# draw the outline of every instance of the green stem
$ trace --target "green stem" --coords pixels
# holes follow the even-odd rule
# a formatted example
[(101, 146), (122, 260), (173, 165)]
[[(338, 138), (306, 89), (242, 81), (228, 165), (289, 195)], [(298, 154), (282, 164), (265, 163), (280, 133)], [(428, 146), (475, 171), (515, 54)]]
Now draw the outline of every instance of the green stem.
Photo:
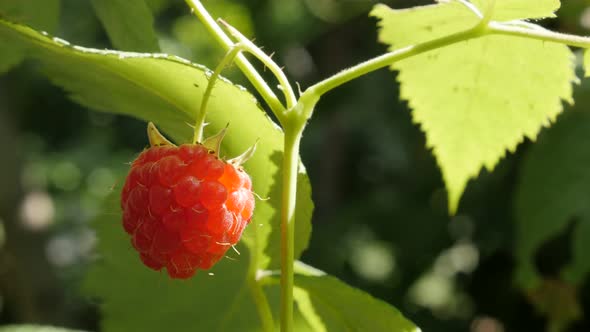
[[(303, 94), (301, 98), (306, 95), (315, 96), (318, 98), (333, 89), (341, 85), (366, 74), (391, 65), (395, 62), (435, 49), (439, 48), (470, 39), (479, 37), (486, 32), (478, 26), (474, 28), (415, 45), (408, 46), (374, 58), (344, 70), (308, 88)], [(304, 114), (306, 120), (312, 114)]]
[(256, 280), (255, 276), (248, 276), (248, 286), (255, 301), (259, 316), (261, 320), (262, 326), (263, 331), (268, 332), (274, 331), (274, 323), (271, 310), (261, 284)]
[[(238, 55), (235, 61), (237, 65), (259, 93), (275, 114), (283, 113), (285, 108), (276, 95), (257, 71), (243, 55)], [(185, 0), (186, 2), (198, 18), (208, 31), (226, 51), (235, 45), (224, 32), (207, 11), (199, 0)]]
[(294, 91), (282, 69), (272, 60), (272, 58), (265, 53), (236, 29), (223, 20), (218, 20), (228, 31), (233, 36), (238, 40), (238, 42), (244, 45), (246, 51), (250, 53), (260, 60), (266, 67), (268, 67), (278, 80), (285, 97), (287, 105), (287, 109), (291, 109), (296, 104), (297, 100)]
[(293, 298), (294, 276), (294, 242), (296, 201), (297, 189), (297, 178), (299, 162), (299, 150), (301, 137), (304, 125), (298, 121), (287, 121), (285, 129), (284, 140), (284, 150), (282, 170), (283, 172), (283, 182), (281, 220), (281, 306), (280, 314), (281, 320), (281, 332), (293, 332)]
[(482, 17), (479, 23), (479, 27), (485, 29), (488, 25), (492, 18), (494, 11), (495, 4), (495, 0), (489, 0), (487, 8)]
[(210, 98), (215, 83), (219, 77), (224, 68), (230, 64), (235, 58), (244, 48), (242, 44), (238, 43), (233, 46), (226, 54), (222, 60), (216, 68), (214, 72), (210, 77), (202, 100), (200, 109), (195, 122), (193, 141), (193, 145), (198, 142), (202, 142), (203, 136), (204, 122), (206, 117), (208, 102)]
[(379, 69), (389, 66), (398, 61), (429, 51), (467, 40), (494, 34), (508, 35), (564, 44), (571, 46), (585, 48), (590, 48), (590, 38), (554, 32), (540, 28), (536, 29), (523, 27), (512, 24), (502, 23), (491, 21), (482, 28), (479, 24), (473, 28), (422, 43), (405, 47), (374, 58), (344, 70), (312, 86), (305, 91), (303, 95), (307, 94), (314, 95), (318, 97), (345, 83)]
[(548, 42), (552, 42), (564, 44), (575, 47), (586, 48), (590, 48), (590, 37), (585, 37), (555, 32), (541, 28), (540, 27), (536, 29), (517, 26), (510, 24), (494, 22), (489, 22), (487, 29), (488, 34), (497, 34), (529, 38)]
[(457, 0), (459, 3), (463, 5), (473, 13), (481, 20), (484, 16), (476, 6), (472, 3), (467, 0)]

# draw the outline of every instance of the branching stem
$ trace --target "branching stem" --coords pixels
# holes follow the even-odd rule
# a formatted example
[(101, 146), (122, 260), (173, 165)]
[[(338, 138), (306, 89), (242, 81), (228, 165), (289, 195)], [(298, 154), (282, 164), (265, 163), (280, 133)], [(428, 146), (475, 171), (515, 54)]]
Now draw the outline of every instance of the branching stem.
[[(477, 26), (471, 29), (446, 36), (419, 44), (409, 46), (387, 53), (351, 67), (340, 72), (310, 87), (303, 93), (302, 98), (306, 95), (313, 95), (318, 98), (337, 87), (359, 77), (382, 68), (389, 66), (398, 61), (432, 50), (470, 39), (479, 37), (486, 32)], [(308, 118), (312, 115), (308, 114), (304, 116)]]
[(485, 29), (493, 17), (495, 5), (495, 0), (488, 0), (488, 5), (485, 12), (484, 11), (483, 16), (479, 22), (479, 26)]
[(252, 54), (267, 67), (268, 67), (278, 80), (285, 97), (288, 109), (292, 108), (296, 104), (297, 100), (294, 91), (282, 69), (272, 60), (272, 58), (265, 53), (236, 29), (223, 20), (217, 20), (232, 36), (238, 40), (238, 42), (244, 45), (244, 50)]
[[(248, 79), (259, 93), (275, 114), (284, 112), (285, 108), (273, 91), (258, 72), (243, 55), (240, 55), (234, 60), (241, 71)], [(219, 26), (203, 6), (199, 0), (185, 0), (194, 13), (209, 32), (227, 52), (234, 44)]]
[(490, 20), (483, 29), (479, 24), (474, 28), (418, 44), (407, 46), (382, 55), (369, 60), (344, 70), (308, 88), (304, 93), (321, 96), (335, 88), (354, 79), (379, 69), (389, 66), (398, 61), (436, 49), (442, 48), (459, 42), (494, 34), (503, 35), (507, 35), (563, 44), (576, 47), (585, 48), (590, 48), (590, 38), (579, 36), (559, 33), (543, 29), (529, 28), (509, 23), (501, 23)]

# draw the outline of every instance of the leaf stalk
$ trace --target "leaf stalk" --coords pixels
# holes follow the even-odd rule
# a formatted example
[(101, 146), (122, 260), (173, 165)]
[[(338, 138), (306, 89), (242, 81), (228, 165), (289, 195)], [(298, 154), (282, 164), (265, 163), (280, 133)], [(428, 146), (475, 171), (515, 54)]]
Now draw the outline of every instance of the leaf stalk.
[(272, 58), (265, 53), (236, 29), (226, 22), (220, 19), (218, 21), (233, 37), (237, 39), (240, 44), (244, 45), (244, 50), (250, 53), (260, 60), (264, 65), (270, 69), (279, 82), (281, 89), (286, 99), (287, 109), (291, 108), (297, 103), (297, 99), (295, 95), (294, 91), (282, 69), (272, 59)]
[(194, 130), (193, 143), (194, 144), (203, 142), (204, 123), (206, 116), (208, 103), (214, 86), (222, 71), (230, 64), (231, 64), (244, 48), (242, 44), (239, 43), (232, 46), (226, 54), (208, 79), (209, 80), (203, 97), (199, 111), (196, 118)]

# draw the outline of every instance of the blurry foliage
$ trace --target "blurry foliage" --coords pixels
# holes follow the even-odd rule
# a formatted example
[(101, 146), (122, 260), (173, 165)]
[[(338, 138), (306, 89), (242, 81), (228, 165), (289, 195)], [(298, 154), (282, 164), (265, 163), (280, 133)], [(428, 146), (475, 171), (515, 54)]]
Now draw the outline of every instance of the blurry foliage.
[(116, 49), (125, 51), (146, 52), (157, 53), (159, 49), (157, 38), (154, 31), (153, 16), (150, 8), (144, 0), (93, 0), (92, 4), (95, 11), (102, 23), (109, 37)]
[[(3, 17), (26, 24), (36, 29), (53, 33), (59, 22), (60, 0), (52, 0), (44, 1), (39, 5), (39, 1), (33, 0), (12, 1), (10, 0), (0, 0), (0, 17)], [(22, 50), (4, 43), (0, 45), (0, 73), (4, 72), (22, 61)]]
[[(531, 170), (527, 164), (542, 147), (524, 141), (513, 154), (507, 156), (492, 173), (484, 172), (468, 186), (457, 216), (448, 217), (442, 179), (431, 152), (425, 148), (424, 134), (412, 123), (409, 110), (392, 88), (393, 74), (383, 70), (346, 85), (323, 98), (303, 140), (302, 156), (314, 187), (314, 233), (303, 260), (398, 307), (425, 331), (542, 331), (547, 322), (531, 302), (542, 311), (561, 294), (570, 302), (571, 287), (544, 287), (551, 291), (524, 293), (517, 288), (512, 277), (526, 264), (532, 264), (544, 284), (563, 275), (568, 282), (573, 271), (587, 271), (587, 265), (588, 226), (586, 195), (573, 195), (581, 207), (575, 215), (557, 203), (552, 213), (567, 217), (546, 222), (566, 225), (548, 234), (527, 252), (533, 260), (516, 260), (515, 249), (522, 245), (522, 233), (536, 235), (535, 227), (527, 227), (517, 233), (517, 193)], [(144, 123), (120, 116), (91, 113), (65, 98), (63, 91), (50, 85), (31, 64), (13, 67), (21, 58), (0, 45), (0, 70), (13, 68), (0, 77), (0, 138), (5, 148), (0, 166), (0, 256), (0, 324), (35, 322), (96, 331), (98, 314), (95, 302), (79, 295), (79, 282), (92, 256), (93, 238), (86, 222), (96, 215), (110, 190), (119, 183), (127, 162), (145, 146)], [(223, 1), (203, 1), (213, 14), (235, 25), (266, 48), (302, 86), (386, 50), (377, 43), (376, 21), (366, 16), (374, 1), (337, 1), (269, 0)], [(223, 53), (190, 15), (182, 0), (147, 0), (155, 18), (155, 28), (162, 51), (181, 55), (212, 67)], [(62, 0), (59, 9), (59, 27), (38, 26), (77, 44), (99, 48), (113, 47), (89, 1)], [(590, 98), (587, 81), (575, 89), (576, 109), (567, 108), (555, 127), (542, 130), (541, 141), (565, 133), (585, 132), (586, 121)], [(552, 29), (580, 34), (590, 33), (590, 0), (564, 0), (557, 18), (543, 22)], [(562, 158), (546, 151), (537, 171), (547, 181), (572, 165), (587, 176), (589, 167), (575, 150)], [(587, 278), (576, 277), (577, 298), (568, 314), (575, 313), (576, 305), (586, 314), (590, 312), (590, 285)], [(558, 202), (563, 193), (580, 184), (575, 176), (571, 182), (560, 182), (560, 189), (534, 192), (547, 195), (547, 201)], [(31, 228), (26, 222), (26, 204), (33, 204), (33, 215), (41, 220), (39, 207), (45, 207), (45, 226)], [(0, 0), (0, 16), (36, 25), (23, 14), (14, 16), (4, 7), (14, 1)], [(589, 331), (589, 318), (583, 318), (571, 325), (568, 331)], [(415, 0), (386, 1), (393, 7), (404, 8), (427, 2)], [(37, 1), (34, 13), (44, 13), (49, 21), (52, 11), (40, 7)], [(585, 148), (577, 140), (571, 150)], [(231, 77), (244, 81), (235, 70)]]

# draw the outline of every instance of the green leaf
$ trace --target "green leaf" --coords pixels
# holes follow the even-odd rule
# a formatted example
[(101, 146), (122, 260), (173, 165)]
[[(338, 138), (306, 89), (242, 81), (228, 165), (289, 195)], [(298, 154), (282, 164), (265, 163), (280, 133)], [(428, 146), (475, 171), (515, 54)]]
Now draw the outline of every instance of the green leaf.
[(335, 278), (324, 274), (314, 274), (308, 273), (307, 275), (297, 274), (295, 280), (294, 296), (298, 309), (311, 327), (313, 331), (319, 332), (336, 331), (409, 332), (417, 332), (421, 330), (407, 319), (397, 310), (388, 304), (346, 284)]
[(578, 297), (578, 291), (575, 286), (552, 278), (543, 280), (535, 288), (526, 290), (526, 296), (538, 313), (546, 316), (548, 328), (545, 330), (551, 332), (562, 332), (567, 331), (569, 326), (574, 322), (583, 318), (583, 310)]
[[(295, 276), (294, 299), (296, 303), (294, 315), (295, 319), (295, 331), (300, 332), (362, 331), (381, 332), (417, 332), (421, 330), (404, 317), (400, 312), (390, 305), (346, 284), (322, 271), (296, 260), (294, 268)], [(265, 291), (276, 316), (278, 316), (279, 302), (279, 280), (278, 276), (273, 275), (262, 278), (261, 282), (265, 285)]]
[(4, 73), (20, 63), (22, 60), (24, 55), (22, 50), (18, 48), (9, 46), (0, 38), (0, 74)]
[[(540, 279), (532, 263), (536, 251), (542, 243), (564, 230), (574, 217), (581, 217), (585, 215), (590, 197), (590, 150), (586, 148), (590, 143), (590, 113), (573, 110), (562, 115), (562, 119), (539, 137), (538, 141), (527, 154), (523, 163), (515, 200), (515, 211), (517, 224), (516, 241), (516, 257), (519, 264), (516, 277), (518, 284), (525, 288), (534, 287)], [(589, 239), (576, 238), (575, 241), (574, 260), (585, 259), (579, 256)], [(577, 237), (586, 232), (588, 220), (581, 220), (577, 230), (582, 232)], [(580, 268), (584, 270), (587, 263)]]
[(50, 33), (55, 32), (58, 26), (61, 0), (46, 0), (42, 1), (34, 0), (0, 0), (0, 16), (1, 18), (28, 25), (36, 29)]
[[(8, 39), (11, 43), (27, 48), (28, 52), (41, 66), (42, 71), (56, 84), (64, 88), (73, 100), (96, 110), (129, 115), (154, 122), (158, 127), (180, 143), (190, 141), (195, 117), (208, 81), (207, 69), (180, 58), (163, 54), (145, 54), (98, 50), (72, 46), (61, 40), (45, 36), (26, 27), (0, 20), (0, 37)], [(283, 133), (259, 107), (254, 97), (242, 88), (224, 80), (219, 80), (214, 89), (208, 107), (206, 134), (213, 134), (230, 123), (228, 133), (222, 145), (221, 156), (236, 157), (259, 139), (257, 152), (244, 166), (253, 179), (253, 190), (261, 197), (270, 199), (257, 201), (254, 218), (244, 233), (243, 239), (251, 249), (250, 254), (242, 258), (255, 268), (265, 269), (271, 259), (264, 254), (267, 246), (276, 247), (275, 241), (279, 241), (278, 237), (268, 238), (271, 231), (280, 224), (279, 211), (281, 197), (270, 193), (281, 192), (280, 183), (275, 181), (275, 175), (278, 171), (277, 160), (282, 159)], [(118, 265), (130, 267), (131, 260), (117, 254), (106, 257), (105, 266), (106, 271), (98, 279), (91, 273), (91, 292), (103, 297), (107, 309), (110, 302), (124, 301), (121, 289), (128, 287), (134, 290), (133, 280), (129, 279), (118, 288), (103, 287), (116, 281), (121, 271), (111, 268)], [(107, 245), (100, 247), (106, 250), (124, 245), (131, 251), (126, 239), (99, 232), (99, 238)], [(297, 190), (305, 200), (298, 202), (302, 210), (311, 210), (310, 191), (308, 183), (302, 181)], [(108, 227), (116, 228), (113, 232), (121, 232), (117, 206), (113, 208)], [(309, 228), (310, 219), (299, 218), (297, 227)], [(300, 248), (307, 246), (308, 236), (295, 239)], [(139, 267), (139, 261), (136, 256), (132, 261)], [(280, 252), (273, 252), (272, 255), (279, 256)]]
[[(493, 20), (504, 21), (526, 19), (534, 19), (552, 17), (557, 16), (553, 13), (559, 9), (560, 5), (560, 0), (495, 0), (494, 10), (492, 17)], [(487, 11), (487, 7), (490, 0), (471, 0), (472, 3), (483, 12)]]
[[(398, 80), (401, 84), (401, 98), (407, 100), (412, 109), (413, 120), (421, 125), (426, 134), (427, 146), (432, 149), (442, 172), (449, 196), (449, 210), (454, 214), (468, 180), (478, 175), (483, 167), (491, 171), (507, 151), (515, 151), (517, 146), (525, 137), (534, 140), (541, 128), (549, 125), (562, 110), (562, 100), (571, 102), (572, 89), (571, 84), (575, 79), (571, 51), (563, 45), (515, 37), (494, 35), (462, 42), (407, 59), (394, 64), (391, 69), (399, 70)], [(380, 41), (392, 45), (391, 49), (407, 46), (471, 28), (478, 22), (478, 18), (468, 9), (457, 2), (452, 2), (403, 10), (394, 10), (380, 4), (373, 9), (372, 15), (381, 19)]]
[(240, 255), (232, 251), (209, 271), (199, 272), (194, 278), (185, 281), (169, 280), (165, 272), (157, 273), (143, 266), (131, 244), (128, 236), (121, 228), (118, 201), (119, 197), (118, 192), (111, 196), (110, 203), (102, 210), (106, 212), (93, 223), (99, 239), (98, 250), (101, 256), (99, 262), (93, 265), (85, 282), (85, 288), (91, 293), (101, 297), (102, 326), (101, 330), (108, 331), (258, 331), (259, 324), (255, 304), (247, 287), (246, 277), (248, 272), (250, 256), (248, 248), (239, 247)]
[(170, 0), (145, 0), (146, 3), (154, 15), (158, 14), (170, 6)]
[(584, 65), (584, 75), (585, 77), (589, 77), (590, 75), (590, 53), (587, 49), (584, 53), (583, 61)]
[(573, 231), (572, 250), (572, 260), (564, 270), (563, 275), (565, 280), (573, 284), (582, 284), (590, 272), (590, 257), (588, 256), (590, 253), (590, 214), (587, 210), (578, 222)]
[[(44, 1), (32, 0), (0, 0), (0, 18), (18, 22), (29, 25), (37, 29), (51, 33), (56, 30), (59, 20), (60, 0), (48, 0)], [(10, 45), (0, 35), (0, 73), (7, 71), (21, 62), (24, 56), (23, 50), (15, 45)]]
[(159, 51), (158, 40), (154, 28), (154, 20), (152, 12), (144, 0), (92, 0), (92, 4), (97, 15), (105, 28), (112, 43), (117, 49), (128, 51), (145, 52), (155, 52)]
[(8, 325), (0, 327), (0, 332), (81, 332), (83, 331), (54, 327), (50, 326), (32, 325)]

